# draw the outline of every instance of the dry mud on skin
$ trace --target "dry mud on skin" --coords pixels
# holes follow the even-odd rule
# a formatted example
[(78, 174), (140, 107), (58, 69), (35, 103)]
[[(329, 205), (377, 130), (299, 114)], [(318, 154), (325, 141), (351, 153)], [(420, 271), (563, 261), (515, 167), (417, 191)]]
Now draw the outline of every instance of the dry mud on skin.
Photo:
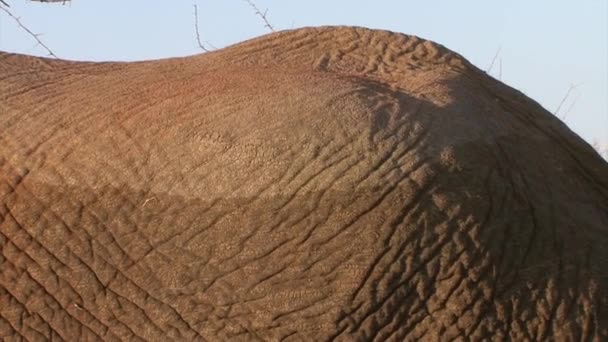
[(307, 341), (316, 340), (574, 340), (599, 341), (608, 339), (608, 166), (590, 147), (537, 103), (484, 74), (458, 55), (437, 44), (401, 34), (357, 28), (305, 28), (273, 34), (200, 56), (134, 63), (89, 63), (52, 60), (0, 53), (0, 338), (7, 340), (232, 340)]

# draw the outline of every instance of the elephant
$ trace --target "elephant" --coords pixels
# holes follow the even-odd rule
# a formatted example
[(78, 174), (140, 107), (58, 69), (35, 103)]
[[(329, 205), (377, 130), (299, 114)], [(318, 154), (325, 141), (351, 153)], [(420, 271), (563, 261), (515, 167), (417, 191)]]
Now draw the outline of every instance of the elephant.
[(360, 27), (328, 26), (283, 30), (200, 55), (138, 62), (78, 62), (0, 52), (0, 336), (5, 340), (380, 341), (456, 340), (608, 340), (608, 165), (590, 146), (537, 102), (493, 78), (445, 46), (410, 35)]

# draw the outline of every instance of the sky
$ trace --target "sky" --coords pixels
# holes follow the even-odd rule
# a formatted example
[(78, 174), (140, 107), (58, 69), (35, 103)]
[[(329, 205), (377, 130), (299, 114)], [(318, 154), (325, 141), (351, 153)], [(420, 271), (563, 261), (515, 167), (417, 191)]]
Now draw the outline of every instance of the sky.
[[(476, 0), (393, 1), (317, 0), (298, 1), (254, 0), (256, 4), (277, 30), (320, 25), (351, 25), (390, 30), (414, 35), (437, 42), (457, 52), (482, 69), (487, 70), (494, 61), (490, 74), (537, 101), (551, 112), (555, 112), (569, 92), (557, 115), (565, 121), (572, 130), (591, 143), (596, 142), (608, 149), (608, 0), (520, 0), (498, 1)], [(206, 45), (220, 48), (270, 32), (244, 0), (191, 0), (163, 1), (137, 0), (73, 1), (66, 5), (37, 3), (24, 0), (4, 0), (11, 5), (10, 10), (48, 45), (58, 57), (65, 59), (101, 61), (112, 60), (125, 61), (155, 59), (202, 53), (196, 42), (194, 24), (194, 4), (198, 5), (199, 31)], [(48, 53), (22, 30), (4, 12), (0, 11), (0, 50), (44, 56)]]

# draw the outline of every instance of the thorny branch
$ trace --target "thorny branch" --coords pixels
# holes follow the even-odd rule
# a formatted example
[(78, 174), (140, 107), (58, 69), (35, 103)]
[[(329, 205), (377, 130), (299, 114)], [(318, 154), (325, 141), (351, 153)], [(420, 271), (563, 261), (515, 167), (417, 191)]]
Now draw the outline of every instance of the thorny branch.
[[(36, 40), (38, 45), (42, 46), (45, 50), (46, 49), (49, 55), (55, 58), (58, 58), (52, 51), (44, 42), (40, 40), (39, 35), (34, 33), (29, 29), (21, 22), (19, 18), (14, 15), (6, 8), (0, 5), (0, 9), (13, 19), (15, 20), (19, 27), (23, 29), (24, 30)], [(4, 1), (0, 0), (0, 1), (8, 7), (8, 6)]]
[(264, 13), (261, 12), (252, 0), (243, 0), (246, 2), (252, 7), (255, 12), (255, 14), (259, 16), (264, 22), (266, 28), (273, 32), (275, 31), (274, 27), (271, 25), (266, 16), (268, 11), (268, 9), (265, 10)]
[(202, 42), (200, 36), (198, 24), (199, 19), (198, 18), (198, 11), (197, 6), (198, 5), (194, 4), (194, 11), (195, 29), (196, 37), (198, 45), (203, 51), (207, 52), (211, 51), (205, 47)]

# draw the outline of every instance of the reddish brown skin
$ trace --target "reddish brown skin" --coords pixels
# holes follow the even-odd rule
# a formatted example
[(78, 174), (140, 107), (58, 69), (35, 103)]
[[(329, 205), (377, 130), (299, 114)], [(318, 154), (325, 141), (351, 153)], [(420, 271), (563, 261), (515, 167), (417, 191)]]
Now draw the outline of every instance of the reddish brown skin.
[(573, 340), (600, 341), (608, 339), (608, 166), (592, 148), (533, 100), (484, 74), (460, 56), (435, 43), (396, 33), (348, 27), (323, 27), (280, 32), (199, 56), (133, 63), (68, 62), (0, 52), (0, 338), (8, 340), (232, 340), (308, 341), (315, 340)]

